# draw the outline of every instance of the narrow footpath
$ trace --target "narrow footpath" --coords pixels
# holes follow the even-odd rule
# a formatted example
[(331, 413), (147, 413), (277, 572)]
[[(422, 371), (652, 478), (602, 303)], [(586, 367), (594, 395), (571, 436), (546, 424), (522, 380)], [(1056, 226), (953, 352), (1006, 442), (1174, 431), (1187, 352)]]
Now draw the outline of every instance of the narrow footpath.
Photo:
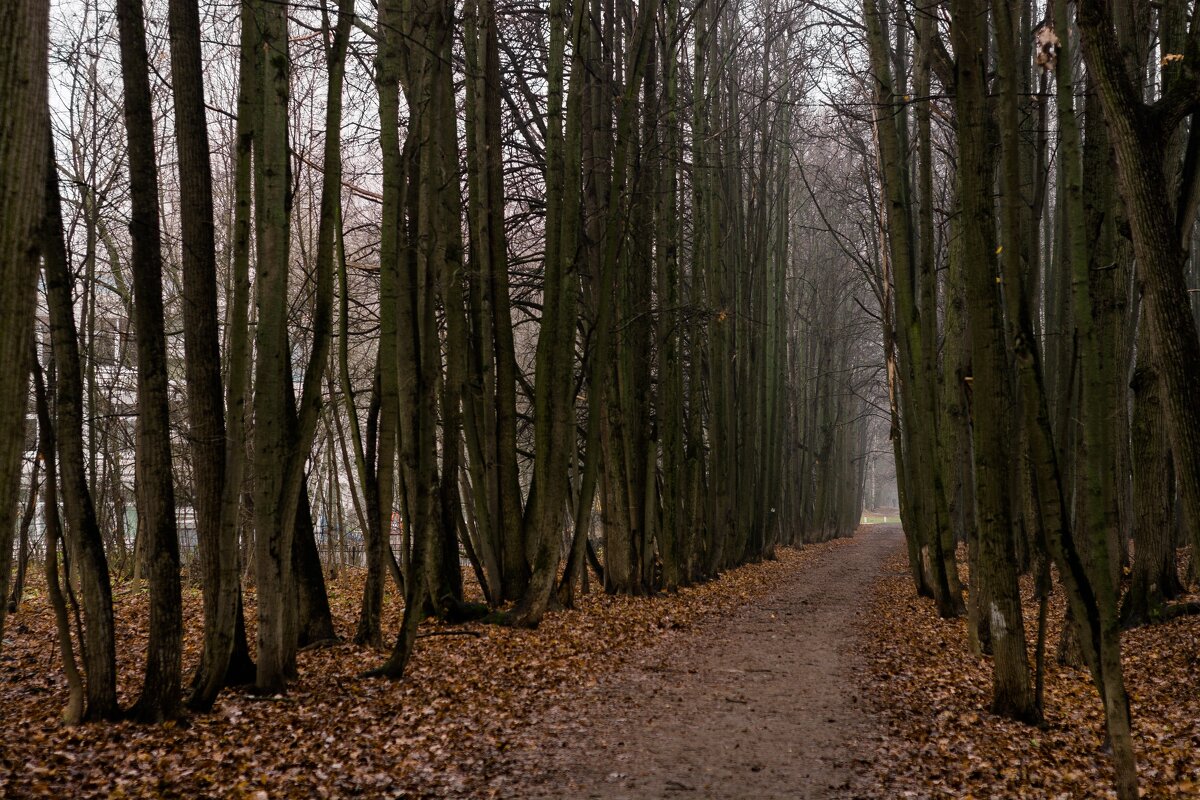
[(520, 787), (521, 796), (536, 798), (755, 798), (855, 798), (855, 777), (866, 767), (879, 726), (858, 687), (862, 668), (853, 649), (872, 583), (886, 558), (904, 546), (898, 526), (867, 526), (844, 546), (831, 550), (799, 572), (784, 590), (685, 632), (584, 692), (580, 705), (571, 709), (571, 722), (541, 728), (543, 738), (528, 755), (531, 785)]

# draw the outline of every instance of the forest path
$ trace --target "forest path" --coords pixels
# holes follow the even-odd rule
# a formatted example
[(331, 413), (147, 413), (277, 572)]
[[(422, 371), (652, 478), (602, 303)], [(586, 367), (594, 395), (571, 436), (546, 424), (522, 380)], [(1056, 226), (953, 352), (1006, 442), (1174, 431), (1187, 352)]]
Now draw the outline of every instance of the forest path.
[(520, 796), (535, 798), (828, 798), (852, 796), (853, 775), (869, 758), (869, 736), (880, 727), (858, 689), (862, 666), (853, 652), (859, 615), (866, 613), (869, 590), (885, 559), (903, 546), (899, 526), (864, 526), (850, 543), (821, 555), (818, 560), (796, 573), (783, 589), (733, 613), (704, 623), (638, 658), (632, 665), (602, 679), (572, 711), (573, 722), (544, 725), (528, 774), (533, 785), (520, 787)]

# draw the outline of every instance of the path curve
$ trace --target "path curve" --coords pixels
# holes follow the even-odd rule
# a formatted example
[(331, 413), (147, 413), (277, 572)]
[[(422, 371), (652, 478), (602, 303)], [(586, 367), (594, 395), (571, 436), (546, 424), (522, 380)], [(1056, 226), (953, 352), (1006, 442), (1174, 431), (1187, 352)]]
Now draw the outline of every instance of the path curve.
[(897, 526), (869, 526), (843, 547), (830, 550), (795, 575), (786, 588), (720, 619), (711, 620), (671, 642), (670, 651), (650, 651), (633, 665), (606, 677), (572, 714), (573, 724), (542, 729), (547, 738), (529, 758), (540, 767), (520, 791), (522, 797), (649, 800), (655, 798), (853, 798), (855, 776), (869, 760), (869, 743), (881, 727), (857, 687), (862, 667), (853, 652), (859, 617), (865, 612), (870, 587), (886, 558), (902, 547), (902, 534)]

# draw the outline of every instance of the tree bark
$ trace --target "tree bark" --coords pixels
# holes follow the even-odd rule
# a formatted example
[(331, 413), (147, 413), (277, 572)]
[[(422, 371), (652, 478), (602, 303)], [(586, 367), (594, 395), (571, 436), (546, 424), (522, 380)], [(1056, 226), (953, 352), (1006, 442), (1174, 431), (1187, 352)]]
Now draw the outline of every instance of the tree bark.
[(293, 450), (289, 435), (293, 428), (288, 414), (286, 395), (292, 390), (287, 325), (289, 168), (288, 159), (287, 107), (290, 90), (290, 66), (287, 37), (286, 4), (256, 0), (252, 4), (257, 75), (254, 144), (257, 262), (256, 301), (258, 319), (255, 336), (254, 428), (254, 476), (255, 566), (258, 606), (256, 690), (265, 694), (282, 692), (291, 671), (295, 643), (289, 635), (289, 604), (292, 580), (292, 531), (285, 523), (284, 491)]
[[(5, 7), (6, 20), (0, 32), (0, 103), (6, 111), (0, 117), (0, 363), (10, 365), (12, 379), (0, 382), (0, 407), (7, 410), (0, 418), (0, 599), (7, 596), (24, 447), (30, 344), (32, 339), (39, 252), (48, 151), (47, 73), (49, 4), (46, 0), (19, 0)], [(0, 635), (8, 606), (0, 602)]]
[(183, 322), (192, 476), (192, 494), (203, 578), (204, 612), (204, 641), (201, 662), (194, 679), (189, 705), (197, 710), (209, 709), (226, 677), (233, 651), (239, 588), (237, 565), (236, 520), (223, 512), (226, 475), (226, 430), (219, 327), (212, 176), (206, 118), (198, 6), (185, 0), (173, 0), (168, 6), (182, 238)]
[(46, 211), (43, 240), (46, 274), (46, 288), (54, 358), (58, 375), (56, 394), (56, 437), (68, 549), (72, 561), (79, 573), (86, 626), (82, 646), (84, 669), (87, 680), (87, 707), (84, 718), (91, 720), (113, 720), (119, 716), (116, 693), (116, 659), (111, 587), (106, 556), (84, 468), (82, 375), (71, 293), (71, 278), (65, 245), (56, 169), (52, 155), (45, 168)]
[(977, 8), (965, 0), (953, 0), (951, 5), (953, 50), (956, 54), (956, 110), (959, 157), (957, 175), (963, 217), (962, 242), (964, 263), (968, 265), (965, 286), (971, 336), (972, 433), (978, 526), (980, 574), (971, 577), (984, 583), (993, 653), (993, 712), (1029, 722), (1037, 718), (1036, 700), (1030, 680), (1013, 545), (1011, 507), (1007, 474), (1008, 416), (1001, 402), (1010, 379), (994, 239), (995, 213), (992, 196), (994, 171), (988, 145), (988, 111), (986, 107), (987, 33)]
[(167, 361), (162, 286), (162, 257), (159, 224), (158, 184), (145, 32), (141, 0), (119, 0), (117, 7), (129, 157), (131, 215), (132, 267), (137, 347), (138, 438), (136, 456), (139, 519), (144, 521), (150, 597), (150, 632), (143, 690), (131, 713), (141, 721), (155, 722), (173, 719), (180, 714), (182, 630), (182, 606), (170, 442)]
[(48, 598), (54, 614), (60, 655), (68, 688), (68, 701), (62, 717), (65, 725), (73, 725), (82, 722), (85, 706), (83, 678), (74, 655), (67, 605), (59, 578), (58, 546), (62, 539), (57, 490), (58, 478), (54, 427), (49, 408), (49, 394), (35, 350), (30, 357), (33, 365), (35, 404), (39, 428), (38, 455), (46, 460), (46, 485), (43, 508), (44, 530), (44, 570)]

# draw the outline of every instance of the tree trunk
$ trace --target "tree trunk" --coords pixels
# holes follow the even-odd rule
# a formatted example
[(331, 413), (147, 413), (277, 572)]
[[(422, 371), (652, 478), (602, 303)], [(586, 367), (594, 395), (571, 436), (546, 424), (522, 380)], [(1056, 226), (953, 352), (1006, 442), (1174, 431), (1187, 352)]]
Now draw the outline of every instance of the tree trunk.
[[(0, 408), (7, 409), (0, 417), (0, 599), (7, 596), (25, 436), (30, 344), (32, 340), (39, 253), (49, 136), (46, 102), (49, 4), (46, 0), (19, 0), (5, 7), (6, 21), (0, 33), (0, 93), (5, 111), (0, 117), (0, 339), (0, 362), (9, 366), (11, 379), (0, 383)], [(0, 602), (0, 635), (8, 605)]]
[(67, 549), (79, 574), (86, 625), (82, 649), (85, 674), (87, 678), (87, 707), (84, 718), (91, 720), (116, 719), (119, 715), (116, 694), (116, 660), (111, 587), (104, 547), (84, 469), (82, 376), (71, 294), (71, 278), (65, 245), (56, 169), (52, 155), (45, 168), (46, 212), (43, 240), (46, 272), (46, 288), (54, 358), (58, 376), (55, 407), (58, 459), (61, 472), (62, 502), (66, 520)]
[(30, 470), (29, 485), (25, 509), (19, 526), (17, 560), (12, 588), (7, 603), (8, 613), (16, 613), (23, 598), (26, 574), (28, 566), (30, 552), (29, 531), (36, 513), (39, 490), (39, 466), (45, 449), (39, 445), (38, 454), (34, 459)]
[[(1167, 600), (1177, 595), (1181, 588), (1176, 567), (1172, 518), (1174, 487), (1171, 453), (1167, 445), (1161, 382), (1152, 353), (1143, 341), (1139, 347), (1139, 356), (1132, 383), (1133, 395), (1132, 431), (1134, 526), (1134, 555), (1130, 585), (1120, 610), (1121, 626), (1127, 628), (1150, 623), (1162, 617)], [(1148, 335), (1143, 318), (1141, 335), (1143, 339)]]
[[(59, 578), (58, 545), (62, 538), (57, 492), (58, 477), (56, 462), (56, 446), (53, 421), (50, 416), (48, 392), (35, 350), (31, 345), (34, 380), (35, 403), (39, 429), (38, 450), (46, 464), (46, 487), (44, 495), (44, 570), (48, 597), (54, 613), (60, 654), (68, 687), (68, 702), (63, 714), (63, 724), (73, 725), (82, 721), (84, 712), (84, 691), (83, 680), (74, 654), (67, 605)], [(68, 584), (71, 576), (67, 573)]]
[(129, 157), (131, 216), (130, 228), (137, 351), (138, 438), (136, 456), (139, 519), (144, 521), (150, 597), (150, 633), (143, 690), (131, 713), (140, 720), (152, 723), (176, 718), (180, 713), (180, 697), (182, 634), (182, 606), (170, 442), (167, 360), (162, 287), (162, 258), (159, 225), (158, 185), (145, 33), (141, 0), (119, 0), (117, 7)]
[(254, 555), (258, 609), (256, 690), (265, 694), (282, 692), (292, 665), (294, 642), (288, 634), (292, 575), (292, 531), (285, 523), (284, 490), (293, 448), (289, 436), (293, 429), (287, 407), (287, 393), (292, 390), (287, 325), (289, 168), (288, 157), (287, 106), (290, 89), (290, 66), (287, 37), (286, 4), (255, 0), (252, 5), (258, 79), (256, 96), (254, 146), (257, 261), (254, 408)]
[[(1077, 11), (1084, 53), (1102, 104), (1116, 158), (1119, 189), (1127, 212), (1138, 272), (1144, 288), (1144, 313), (1151, 335), (1150, 340), (1163, 380), (1167, 424), (1185, 518), (1192, 533), (1192, 550), (1200, 552), (1200, 405), (1192, 400), (1200, 394), (1200, 340), (1189, 304), (1184, 271), (1185, 263), (1184, 238), (1190, 234), (1189, 216), (1182, 205), (1163, 198), (1164, 187), (1169, 187), (1165, 159), (1168, 143), (1185, 117), (1200, 104), (1200, 87), (1182, 64), (1167, 63), (1163, 67), (1164, 98), (1153, 106), (1147, 106), (1127, 72), (1113, 29), (1113, 11), (1105, 0), (1081, 0)], [(1185, 59), (1200, 59), (1200, 43), (1193, 32), (1186, 37)], [(1128, 794), (1130, 784), (1123, 784), (1122, 791)]]
[(192, 475), (192, 494), (203, 578), (204, 610), (204, 645), (188, 705), (206, 711), (212, 704), (228, 670), (233, 649), (238, 587), (235, 519), (223, 519), (226, 472), (226, 436), (218, 308), (212, 177), (206, 119), (198, 6), (183, 0), (168, 3), (182, 238), (183, 322)]
[(971, 410), (979, 546), (979, 574), (971, 576), (984, 584), (993, 653), (993, 712), (1031, 722), (1038, 717), (1027, 661), (1024, 624), (1018, 590), (1007, 474), (1008, 416), (1001, 402), (1010, 379), (1001, 300), (998, 294), (997, 250), (990, 234), (995, 224), (992, 157), (988, 150), (988, 113), (986, 105), (987, 32), (976, 7), (964, 0), (953, 0), (951, 7), (954, 51), (959, 54), (956, 64), (956, 109), (959, 152), (958, 191), (963, 211), (962, 248), (967, 271), (965, 285), (971, 336), (973, 406)]

